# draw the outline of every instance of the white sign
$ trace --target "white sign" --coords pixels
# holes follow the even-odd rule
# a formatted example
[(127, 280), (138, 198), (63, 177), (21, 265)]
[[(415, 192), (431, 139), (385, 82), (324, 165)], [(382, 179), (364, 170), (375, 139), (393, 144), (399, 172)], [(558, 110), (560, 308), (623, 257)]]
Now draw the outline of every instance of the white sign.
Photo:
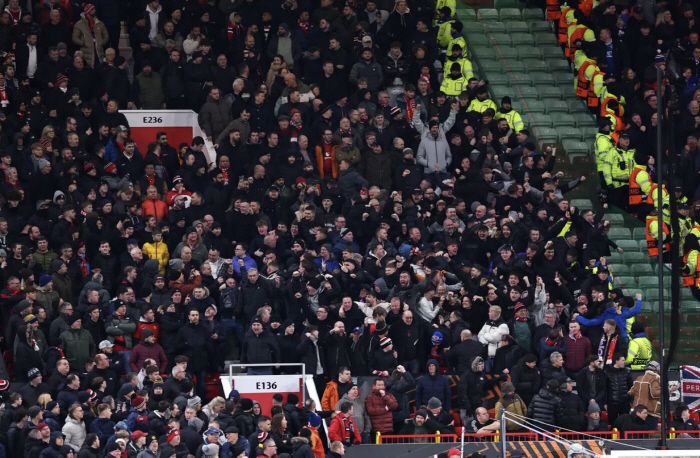
[(232, 377), (233, 387), (242, 394), (265, 393), (273, 393), (296, 392), (300, 391), (300, 385), (301, 375), (282, 375), (270, 376), (262, 375), (258, 376), (252, 375), (247, 375), (243, 376), (236, 376)]
[(143, 127), (180, 127), (192, 129), (196, 116), (194, 112), (190, 110), (123, 110), (122, 112), (126, 117), (129, 123), (130, 127), (134, 128)]

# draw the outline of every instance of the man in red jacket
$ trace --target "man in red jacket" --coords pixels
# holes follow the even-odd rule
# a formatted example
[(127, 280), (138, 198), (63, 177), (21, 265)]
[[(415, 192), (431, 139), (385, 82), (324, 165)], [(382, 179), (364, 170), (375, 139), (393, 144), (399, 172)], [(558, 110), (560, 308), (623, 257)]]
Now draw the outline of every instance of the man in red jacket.
[(393, 433), (393, 421), (392, 412), (398, 408), (398, 403), (394, 396), (385, 391), (385, 383), (383, 379), (377, 377), (373, 385), (372, 392), (368, 394), (365, 400), (365, 404), (366, 410), (370, 418), (372, 426), (372, 436), (377, 432), (385, 434), (389, 434)]
[(566, 338), (567, 348), (564, 357), (564, 367), (567, 374), (571, 377), (575, 377), (581, 369), (587, 366), (586, 359), (592, 352), (592, 346), (589, 339), (581, 334), (581, 327), (579, 323), (572, 320), (569, 324), (569, 333)]
[(332, 441), (338, 441), (349, 447), (353, 444), (361, 443), (361, 437), (356, 425), (352, 417), (353, 413), (353, 406), (351, 402), (343, 402), (340, 406), (340, 412), (333, 419), (330, 424), (329, 431), (329, 439)]

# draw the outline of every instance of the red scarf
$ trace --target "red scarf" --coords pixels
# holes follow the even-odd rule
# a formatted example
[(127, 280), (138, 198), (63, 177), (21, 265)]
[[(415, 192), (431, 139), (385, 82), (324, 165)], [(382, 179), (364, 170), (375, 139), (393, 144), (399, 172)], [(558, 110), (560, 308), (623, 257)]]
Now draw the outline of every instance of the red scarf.
[(245, 26), (229, 23), (227, 29), (227, 37), (229, 40), (233, 39), (234, 35), (239, 35), (244, 33), (245, 31)]
[(87, 277), (88, 273), (89, 273), (88, 264), (85, 254), (78, 254), (78, 258), (80, 265), (80, 267), (84, 277)]
[(408, 120), (412, 120), (413, 118), (416, 105), (415, 99), (409, 99), (404, 96), (404, 100), (406, 104), (406, 119)]
[(228, 168), (222, 168), (220, 167), (221, 172), (224, 178), (224, 184), (227, 185), (228, 185), (229, 181), (229, 177)]
[(254, 48), (253, 50), (250, 50), (246, 48), (243, 52), (244, 58), (245, 59), (247, 59), (251, 57), (251, 53), (253, 53), (255, 52)]
[(146, 182), (147, 182), (149, 186), (151, 186), (155, 185), (156, 179), (155, 175), (151, 177), (150, 177), (147, 175), (145, 175)]
[(0, 105), (3, 109), (9, 105), (9, 100), (7, 96), (7, 92), (5, 87), (3, 86), (1, 87), (0, 88)]
[(91, 31), (94, 35), (95, 20), (88, 14), (84, 14), (84, 16), (89, 26)]
[(310, 26), (309, 22), (303, 22), (299, 20), (298, 19), (298, 24), (300, 28), (301, 28), (303, 32), (305, 37), (309, 36), (308, 35), (309, 30)]

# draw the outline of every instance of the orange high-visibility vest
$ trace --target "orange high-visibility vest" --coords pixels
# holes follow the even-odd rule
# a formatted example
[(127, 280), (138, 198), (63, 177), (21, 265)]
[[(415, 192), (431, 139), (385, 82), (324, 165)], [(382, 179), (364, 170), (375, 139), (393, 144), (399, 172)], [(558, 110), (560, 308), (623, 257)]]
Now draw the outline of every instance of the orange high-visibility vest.
[(639, 168), (635, 168), (630, 175), (629, 180), (629, 202), (628, 200), (630, 206), (634, 205), (638, 205), (642, 204), (643, 200), (646, 196), (643, 196), (641, 186), (637, 183), (636, 179), (637, 175), (644, 169)]
[(547, 18), (548, 21), (558, 21), (562, 15), (559, 3), (557, 0), (546, 0), (546, 4)]
[(611, 116), (615, 118), (615, 127), (614, 132), (619, 133), (624, 131), (626, 126), (624, 122), (621, 117), (614, 113), (608, 113), (604, 116)]
[(558, 37), (558, 42), (562, 44), (566, 43), (567, 39), (567, 31), (568, 25), (566, 21), (566, 15), (568, 12), (573, 10), (573, 8), (566, 6), (561, 12), (561, 16), (559, 20)]
[[(658, 239), (655, 237), (653, 237), (650, 231), (650, 226), (652, 222), (657, 222), (658, 218), (655, 214), (654, 216), (649, 215), (646, 219), (646, 234), (648, 253), (649, 257), (655, 257), (659, 255), (658, 244)], [(668, 226), (665, 222), (662, 221), (662, 229), (664, 236), (668, 236), (670, 233)], [(670, 242), (664, 242), (663, 248), (663, 252), (670, 252), (671, 246)]]
[[(691, 274), (682, 274), (682, 287), (690, 287), (697, 286), (700, 282), (700, 261), (696, 267), (696, 271)], [(691, 250), (683, 256), (683, 266), (687, 265), (688, 257), (693, 250)]]
[(589, 88), (587, 98), (587, 106), (591, 108), (595, 108), (599, 107), (600, 101), (599, 96), (595, 92), (592, 86), (593, 81), (596, 75), (600, 75), (604, 76), (606, 74), (600, 70), (596, 70), (591, 76), (589, 83)]
[[(649, 192), (647, 195), (646, 203), (652, 205), (654, 204), (654, 200), (656, 196), (656, 190), (658, 186), (658, 184), (652, 184)], [(662, 188), (662, 197), (668, 196), (668, 192), (666, 188)]]
[(578, 9), (583, 13), (585, 17), (590, 17), (593, 7), (593, 1), (591, 0), (584, 0), (579, 2)]
[(581, 98), (586, 99), (588, 95), (590, 85), (590, 81), (586, 79), (585, 74), (587, 68), (591, 65), (595, 65), (593, 62), (587, 61), (580, 66), (578, 74), (578, 78), (576, 91), (576, 95)]
[[(617, 100), (619, 102), (618, 98), (614, 96), (608, 96), (603, 99), (601, 104), (600, 115), (602, 117), (608, 115), (608, 103), (613, 100)], [(620, 103), (615, 113), (618, 117), (622, 117), (624, 114), (624, 108)]]
[(572, 61), (575, 54), (575, 47), (574, 42), (578, 39), (583, 40), (583, 36), (585, 32), (588, 28), (583, 25), (577, 25), (575, 29), (572, 33), (568, 40), (567, 46), (565, 52), (566, 56)]

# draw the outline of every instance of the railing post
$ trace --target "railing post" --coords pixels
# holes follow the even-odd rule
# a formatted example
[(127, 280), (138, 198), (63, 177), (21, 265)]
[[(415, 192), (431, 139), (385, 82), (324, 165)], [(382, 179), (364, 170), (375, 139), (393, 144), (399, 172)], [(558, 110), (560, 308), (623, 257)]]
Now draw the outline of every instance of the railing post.
[(436, 431), (436, 443), (441, 443), (440, 431), (438, 431), (440, 430)]
[(671, 439), (675, 439), (676, 437), (675, 430), (676, 432), (675, 428), (671, 427), (669, 433), (669, 438)]
[(613, 432), (612, 438), (614, 439), (612, 440), (617, 440), (619, 439), (618, 430), (617, 428), (613, 428), (612, 432)]
[(381, 432), (377, 431), (376, 436), (376, 444), (381, 444)]

